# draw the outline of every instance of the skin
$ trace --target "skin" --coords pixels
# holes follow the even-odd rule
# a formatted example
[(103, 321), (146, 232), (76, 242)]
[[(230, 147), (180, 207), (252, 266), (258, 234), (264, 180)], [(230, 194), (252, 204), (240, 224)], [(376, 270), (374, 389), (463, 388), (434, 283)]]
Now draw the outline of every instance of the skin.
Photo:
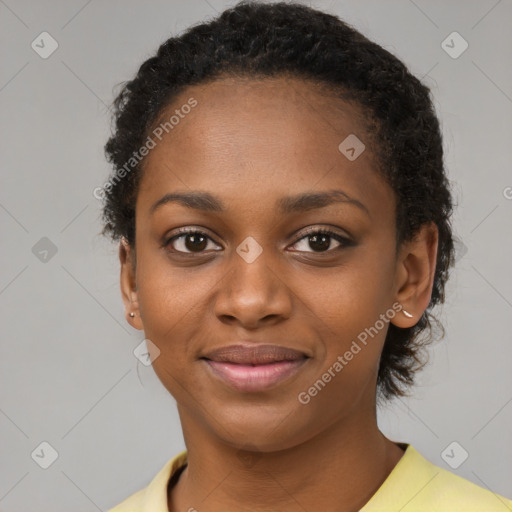
[[(438, 241), (436, 225), (424, 225), (418, 236), (395, 251), (395, 195), (379, 174), (359, 108), (323, 93), (313, 83), (285, 77), (268, 79), (223, 79), (189, 88), (169, 106), (169, 114), (193, 96), (199, 104), (147, 155), (136, 203), (136, 251), (123, 240), (120, 245), (121, 287), (128, 322), (151, 340), (160, 352), (152, 365), (161, 381), (176, 400), (188, 453), (188, 465), (168, 495), (168, 510), (211, 512), (230, 510), (357, 511), (370, 499), (403, 455), (403, 450), (379, 431), (376, 418), (376, 382), (379, 360), (388, 324), (305, 406), (297, 400), (349, 348), (353, 340), (398, 301), (414, 318), (398, 313), (390, 322), (400, 327), (412, 327), (430, 302)], [(264, 392), (240, 392), (213, 378), (199, 357), (208, 351), (240, 340), (274, 344), (301, 350), (311, 357), (293, 377)], [(338, 189), (364, 204), (367, 211), (345, 202), (283, 216), (277, 212), (275, 202), (285, 196)], [(176, 203), (165, 204), (152, 215), (149, 208), (167, 192), (209, 191), (225, 204), (226, 212), (201, 212)], [(350, 246), (329, 237), (322, 253), (304, 232), (305, 227), (329, 228), (354, 242)], [(179, 227), (201, 228), (210, 238), (197, 253), (185, 237), (163, 246)], [(337, 147), (350, 134), (356, 134), (367, 148), (355, 161), (349, 161)], [(264, 251), (250, 264), (235, 249), (248, 237), (253, 237)]]

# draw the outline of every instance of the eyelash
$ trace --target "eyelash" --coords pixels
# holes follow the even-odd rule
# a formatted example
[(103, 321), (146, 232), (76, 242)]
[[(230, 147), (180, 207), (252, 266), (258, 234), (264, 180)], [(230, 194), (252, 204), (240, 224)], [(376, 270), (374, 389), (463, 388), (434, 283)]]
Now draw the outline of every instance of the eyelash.
[[(316, 235), (324, 234), (334, 239), (342, 245), (339, 247), (322, 252), (310, 251), (314, 254), (323, 254), (335, 251), (335, 250), (353, 245), (353, 241), (337, 233), (326, 228), (310, 228), (296, 241), (291, 245), (294, 245), (306, 238)], [(171, 237), (166, 239), (163, 245), (166, 248), (174, 241), (189, 234), (196, 234), (207, 238), (213, 241), (207, 233), (196, 228), (180, 228), (178, 232)], [(201, 254), (201, 252), (196, 253), (172, 250), (167, 249), (168, 251), (173, 253), (190, 255), (193, 254)]]

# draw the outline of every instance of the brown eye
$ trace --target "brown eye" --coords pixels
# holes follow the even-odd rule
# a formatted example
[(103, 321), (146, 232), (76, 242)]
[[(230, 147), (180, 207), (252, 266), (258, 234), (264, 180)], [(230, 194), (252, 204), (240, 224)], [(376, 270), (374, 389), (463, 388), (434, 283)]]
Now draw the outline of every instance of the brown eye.
[[(303, 236), (299, 241), (295, 243), (293, 247), (296, 247), (300, 242), (305, 241), (304, 245), (314, 250), (309, 251), (306, 249), (298, 249), (299, 251), (319, 253), (333, 251), (343, 246), (347, 246), (351, 245), (351, 241), (348, 239), (328, 229), (315, 229), (307, 232), (306, 236)], [(332, 239), (333, 239), (338, 243), (338, 247), (331, 248)]]
[(168, 239), (165, 244), (166, 247), (170, 246), (172, 247), (171, 252), (186, 253), (184, 254), (200, 253), (206, 250), (209, 241), (213, 242), (207, 234), (201, 231), (195, 230), (183, 230), (180, 235), (176, 235)]

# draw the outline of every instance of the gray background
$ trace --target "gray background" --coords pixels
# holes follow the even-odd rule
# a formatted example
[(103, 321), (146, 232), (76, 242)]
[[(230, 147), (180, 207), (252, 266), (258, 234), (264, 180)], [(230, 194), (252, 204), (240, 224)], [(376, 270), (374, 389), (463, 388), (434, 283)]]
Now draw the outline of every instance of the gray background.
[[(140, 65), (165, 39), (235, 3), (222, 0), (172, 1), (56, 1), (0, 0), (0, 45), (3, 53), (0, 74), (2, 188), (0, 194), (2, 246), (0, 293), (2, 331), (0, 369), (0, 433), (1, 437), (0, 510), (7, 512), (42, 510), (83, 512), (107, 509), (147, 484), (168, 459), (184, 448), (175, 402), (159, 382), (151, 367), (144, 367), (132, 353), (145, 337), (126, 323), (120, 294), (117, 247), (98, 236), (100, 205), (91, 192), (105, 181), (109, 169), (102, 152), (109, 133), (108, 105), (113, 98), (113, 85), (132, 77)], [(446, 338), (431, 348), (431, 365), (422, 373), (412, 399), (396, 401), (380, 410), (380, 423), (385, 433), (394, 440), (409, 442), (434, 463), (451, 470), (440, 454), (455, 440), (470, 454), (454, 473), (512, 498), (512, 343), (509, 324), (512, 311), (512, 188), (512, 140), (511, 1), (314, 1), (309, 4), (340, 16), (399, 57), (432, 89), (445, 136), (446, 162), (458, 205), (453, 224), (460, 239), (457, 267), (449, 282), (446, 305), (437, 312), (446, 329)], [(60, 46), (48, 59), (42, 59), (30, 46), (42, 31), (48, 31)], [(469, 43), (469, 48), (455, 60), (444, 51), (440, 43), (455, 30)], [(58, 459), (47, 469), (42, 469), (30, 455), (45, 440), (58, 452)], [(49, 245), (48, 238), (58, 251), (43, 253)], [(460, 458), (458, 446), (452, 454)]]

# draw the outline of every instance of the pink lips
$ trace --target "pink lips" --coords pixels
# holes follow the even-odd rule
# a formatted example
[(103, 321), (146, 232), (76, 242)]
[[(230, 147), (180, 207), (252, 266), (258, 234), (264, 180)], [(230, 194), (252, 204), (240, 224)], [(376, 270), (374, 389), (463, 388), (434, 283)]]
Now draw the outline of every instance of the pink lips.
[(291, 376), (305, 363), (308, 358), (304, 353), (293, 349), (272, 345), (242, 345), (238, 344), (220, 348), (205, 354), (201, 359), (205, 361), (214, 376), (240, 391), (249, 392), (263, 391), (273, 386)]

